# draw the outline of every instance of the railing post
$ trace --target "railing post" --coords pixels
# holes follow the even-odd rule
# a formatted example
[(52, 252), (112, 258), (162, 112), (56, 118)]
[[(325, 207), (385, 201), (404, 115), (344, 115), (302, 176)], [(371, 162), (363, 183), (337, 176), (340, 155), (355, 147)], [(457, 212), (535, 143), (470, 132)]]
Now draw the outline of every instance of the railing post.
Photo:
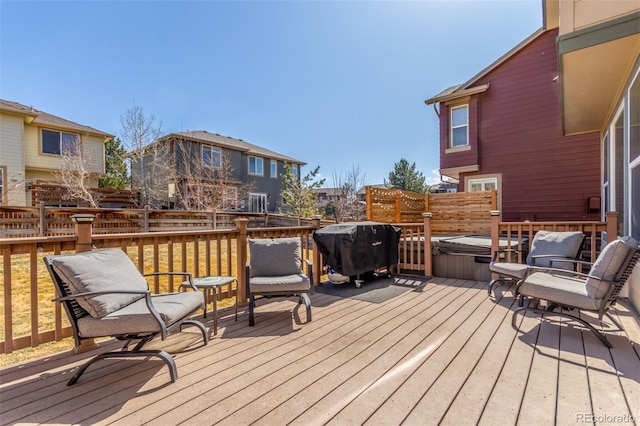
[(144, 232), (149, 232), (149, 213), (150, 209), (149, 205), (145, 205), (144, 210), (143, 233)]
[[(75, 248), (76, 253), (86, 252), (92, 250), (92, 224), (95, 219), (95, 216), (91, 214), (75, 214), (70, 217), (74, 224), (76, 237), (77, 236)], [(82, 340), (79, 346), (75, 346), (73, 350), (76, 354), (95, 349), (96, 345), (94, 339), (85, 339), (87, 340)]]
[(371, 187), (369, 186), (365, 186), (365, 215), (367, 219), (368, 220), (372, 221), (373, 220), (372, 213), (372, 198)]
[(75, 233), (77, 237), (75, 248), (76, 253), (86, 252), (92, 250), (92, 224), (95, 219), (95, 215), (89, 214), (75, 214), (70, 217), (75, 226)]
[(39, 207), (39, 227), (40, 225), (39, 236), (41, 236), (42, 237), (46, 235), (46, 216), (45, 203), (41, 201)]
[(247, 303), (246, 284), (245, 286), (246, 280), (246, 263), (248, 258), (247, 253), (247, 228), (249, 221), (247, 218), (238, 218), (234, 220), (238, 234), (236, 249), (237, 251), (237, 282), (238, 284), (236, 297), (238, 305), (244, 305)]
[[(618, 226), (618, 212), (613, 211), (609, 211), (605, 213), (606, 229), (606, 242), (608, 243), (613, 241), (617, 238)], [(601, 249), (605, 247), (603, 246)]]
[(432, 259), (431, 236), (431, 221), (433, 214), (430, 212), (422, 213), (424, 230), (424, 254), (425, 276), (431, 277), (433, 276), (432, 265)]
[[(499, 227), (500, 219), (500, 210), (491, 210), (490, 213), (491, 243), (491, 254), (492, 258), (499, 249), (500, 245), (499, 246), (500, 231)], [(498, 274), (492, 273), (490, 278), (494, 279), (498, 278)]]
[[(321, 254), (315, 242), (312, 237), (312, 254), (313, 276), (313, 280), (316, 285), (321, 285), (321, 273), (323, 268)], [(313, 231), (320, 229), (321, 221), (320, 216), (313, 216), (312, 221)]]
[(397, 190), (395, 194), (395, 210), (394, 215), (396, 224), (397, 223), (401, 223), (401, 194), (400, 190)]

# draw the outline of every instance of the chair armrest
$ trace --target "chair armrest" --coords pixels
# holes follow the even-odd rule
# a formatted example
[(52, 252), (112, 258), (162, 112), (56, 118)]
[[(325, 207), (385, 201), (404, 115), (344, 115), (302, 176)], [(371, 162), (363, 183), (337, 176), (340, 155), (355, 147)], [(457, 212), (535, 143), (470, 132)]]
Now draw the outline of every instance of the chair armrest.
[(76, 299), (80, 297), (93, 296), (105, 294), (141, 294), (145, 297), (145, 302), (152, 316), (159, 326), (161, 331), (161, 336), (162, 340), (166, 339), (168, 335), (167, 325), (162, 319), (160, 315), (153, 305), (150, 291), (120, 290), (115, 291), (100, 291), (79, 293), (57, 298), (53, 299), (54, 302), (62, 302)]
[(525, 251), (516, 249), (508, 248), (502, 248), (504, 249), (499, 249), (494, 252), (490, 262), (492, 264), (496, 263), (498, 261), (498, 257), (500, 254), (509, 253), (518, 253), (523, 252)]
[(551, 274), (569, 276), (575, 277), (583, 279), (593, 279), (607, 283), (611, 284), (615, 284), (616, 281), (612, 280), (608, 280), (601, 277), (572, 270), (563, 269), (548, 267), (541, 267), (531, 266), (527, 268), (522, 279), (517, 285), (526, 280), (527, 277), (533, 273), (537, 272), (541, 272)]
[(307, 266), (307, 274), (310, 281), (310, 287), (312, 294), (314, 293), (314, 289), (313, 272), (313, 266), (312, 262), (308, 259), (303, 259), (304, 262)]
[(187, 272), (152, 272), (154, 273), (149, 273), (143, 274), (143, 277), (154, 276), (181, 276), (186, 277), (188, 278), (184, 281), (188, 281), (190, 286), (192, 289), (197, 291), (198, 289), (193, 280), (193, 277), (191, 273)]
[(533, 266), (535, 266), (535, 260), (538, 258), (548, 258), (550, 267), (553, 268), (554, 266), (554, 261), (557, 265), (559, 263), (568, 264), (572, 265), (571, 270), (577, 271), (578, 265), (589, 266), (590, 268), (594, 264), (591, 262), (584, 261), (573, 258), (559, 256), (549, 255), (537, 255), (533, 257)]
[(65, 296), (52, 299), (53, 302), (59, 302), (78, 299), (76, 298), (95, 296), (109, 294), (131, 294), (150, 295), (150, 291), (122, 290), (111, 290), (107, 291), (96, 291), (90, 292), (76, 293)]
[(245, 265), (245, 280), (246, 292), (246, 296), (249, 296), (250, 294), (250, 269), (251, 271), (250, 261), (247, 261)]

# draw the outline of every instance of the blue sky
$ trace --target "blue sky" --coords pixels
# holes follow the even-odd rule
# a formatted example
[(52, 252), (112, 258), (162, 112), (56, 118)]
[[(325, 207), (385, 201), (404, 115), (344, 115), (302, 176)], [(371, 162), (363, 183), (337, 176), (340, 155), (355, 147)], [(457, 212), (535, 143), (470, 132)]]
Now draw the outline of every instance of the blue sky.
[(369, 184), (381, 184), (402, 157), (409, 161), (432, 182), (439, 181), (438, 122), (435, 112), (423, 102), (447, 87), (466, 81), (542, 26), (542, 0), (355, 1), (14, 1), (0, 0), (0, 98), (26, 105), (119, 136), (121, 132), (120, 117), (135, 104), (162, 123), (162, 133), (201, 130), (239, 138), (306, 162), (303, 174), (318, 166), (330, 187), (334, 176), (359, 166)]

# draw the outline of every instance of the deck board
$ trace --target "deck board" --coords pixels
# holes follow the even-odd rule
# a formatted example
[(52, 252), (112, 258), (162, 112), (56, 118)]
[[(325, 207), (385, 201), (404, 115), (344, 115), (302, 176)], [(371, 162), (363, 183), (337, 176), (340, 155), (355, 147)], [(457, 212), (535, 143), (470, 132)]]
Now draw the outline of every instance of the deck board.
[[(221, 309), (218, 335), (203, 347), (197, 330), (193, 328), (150, 346), (170, 350), (177, 364), (179, 379), (171, 384), (165, 364), (155, 360), (103, 360), (91, 366), (74, 387), (65, 384), (78, 366), (97, 351), (73, 356), (72, 351), (0, 370), (0, 423), (97, 424), (217, 424), (384, 425), (467, 424), (575, 424), (583, 416), (613, 416), (640, 417), (640, 324), (626, 303), (620, 302), (615, 313), (625, 327), (625, 332), (606, 326), (607, 336), (614, 346), (610, 351), (590, 333), (560, 317), (539, 318), (529, 314), (518, 316), (518, 331), (511, 326), (512, 313), (516, 306), (511, 291), (497, 291), (494, 297), (487, 297), (485, 282), (432, 278), (385, 302), (374, 303), (316, 293), (312, 296), (313, 322), (305, 323), (305, 311), (297, 306), (295, 299), (278, 299), (257, 305), (255, 327), (248, 327), (244, 311), (235, 322), (232, 309)], [(106, 342), (100, 344), (100, 352), (116, 345)], [(213, 325), (210, 315), (205, 325)]]

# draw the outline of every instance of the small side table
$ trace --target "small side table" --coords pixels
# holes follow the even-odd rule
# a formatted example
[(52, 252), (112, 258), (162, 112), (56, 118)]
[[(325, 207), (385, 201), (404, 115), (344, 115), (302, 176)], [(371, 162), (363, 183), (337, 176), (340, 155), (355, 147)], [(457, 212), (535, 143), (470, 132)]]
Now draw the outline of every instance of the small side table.
[[(193, 278), (193, 282), (198, 288), (203, 290), (205, 300), (204, 313), (204, 318), (206, 318), (207, 312), (207, 303), (212, 294), (213, 289), (213, 309), (214, 331), (214, 335), (217, 335), (217, 324), (218, 320), (217, 315), (217, 306), (218, 288), (225, 286), (228, 286), (228, 294), (231, 295), (232, 285), (233, 281), (237, 282), (236, 278), (229, 276), (204, 276), (206, 277)], [(183, 281), (181, 287), (184, 289), (190, 288), (189, 281)], [(236, 299), (235, 310), (235, 314), (237, 319), (237, 301)]]

